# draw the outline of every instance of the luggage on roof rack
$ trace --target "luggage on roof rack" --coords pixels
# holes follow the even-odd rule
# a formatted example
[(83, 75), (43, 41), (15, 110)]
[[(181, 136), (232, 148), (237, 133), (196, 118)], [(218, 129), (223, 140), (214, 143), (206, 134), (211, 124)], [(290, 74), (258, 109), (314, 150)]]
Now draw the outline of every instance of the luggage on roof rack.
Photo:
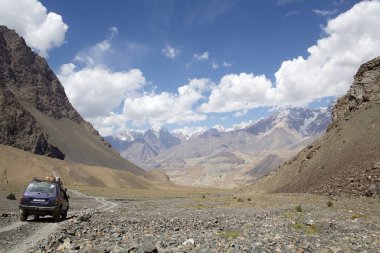
[(62, 181), (61, 181), (60, 177), (48, 176), (46, 177), (33, 177), (32, 181), (39, 182), (56, 182), (61, 185), (62, 185)]

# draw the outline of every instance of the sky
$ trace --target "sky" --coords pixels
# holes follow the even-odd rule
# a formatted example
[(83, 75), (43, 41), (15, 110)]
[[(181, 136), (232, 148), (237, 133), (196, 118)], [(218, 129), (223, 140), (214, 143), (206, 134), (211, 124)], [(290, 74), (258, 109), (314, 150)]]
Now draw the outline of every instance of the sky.
[(219, 124), (227, 128), (245, 121), (254, 120), (264, 116), (276, 109), (289, 106), (303, 106), (316, 107), (328, 105), (348, 90), (358, 67), (363, 63), (380, 55), (380, 1), (326, 0), (275, 0), (271, 1), (229, 0), (115, 0), (111, 1), (99, 0), (64, 1), (56, 0), (0, 0), (0, 23), (16, 30), (33, 50), (45, 58), (60, 80), (73, 106), (105, 136), (129, 129), (141, 129), (166, 127), (170, 130), (185, 129), (189, 132)]

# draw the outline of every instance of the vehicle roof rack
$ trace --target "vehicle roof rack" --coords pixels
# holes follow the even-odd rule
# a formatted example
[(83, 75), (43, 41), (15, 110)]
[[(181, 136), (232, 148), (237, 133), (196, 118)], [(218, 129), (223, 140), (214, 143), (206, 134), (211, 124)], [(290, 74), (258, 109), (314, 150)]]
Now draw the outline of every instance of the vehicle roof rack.
[(56, 182), (60, 184), (61, 186), (62, 182), (60, 178), (61, 177), (46, 176), (48, 177), (33, 177), (32, 181), (39, 182)]

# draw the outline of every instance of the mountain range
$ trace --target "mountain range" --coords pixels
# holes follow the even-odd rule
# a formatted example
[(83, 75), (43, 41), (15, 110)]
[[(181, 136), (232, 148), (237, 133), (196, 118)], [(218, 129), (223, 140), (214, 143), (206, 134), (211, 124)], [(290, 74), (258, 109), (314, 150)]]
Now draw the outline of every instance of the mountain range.
[(264, 175), (279, 165), (287, 158), (294, 154), (325, 131), (331, 119), (331, 106), (327, 108), (310, 109), (297, 107), (283, 109), (273, 112), (268, 116), (255, 121), (245, 122), (233, 128), (225, 128), (219, 125), (209, 129), (203, 129), (192, 133), (177, 130), (170, 133), (166, 128), (150, 129), (146, 131), (127, 131), (105, 138), (124, 157), (132, 161), (148, 171), (158, 169), (167, 173), (174, 182), (187, 185), (215, 186), (232, 187), (250, 182)]

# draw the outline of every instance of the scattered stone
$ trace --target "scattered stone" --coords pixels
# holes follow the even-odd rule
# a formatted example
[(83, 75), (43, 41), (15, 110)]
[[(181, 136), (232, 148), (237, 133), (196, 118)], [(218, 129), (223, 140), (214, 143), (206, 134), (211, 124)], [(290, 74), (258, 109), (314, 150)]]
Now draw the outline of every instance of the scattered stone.
[(1, 216), (1, 218), (5, 218), (10, 216), (12, 214), (8, 213), (2, 213)]
[(142, 242), (137, 252), (140, 253), (156, 253), (158, 252), (156, 247), (153, 243), (153, 242), (149, 240), (146, 240)]
[[(262, 208), (253, 207), (247, 202), (243, 206), (235, 201), (233, 205), (226, 206), (224, 197), (210, 197), (205, 200), (202, 199), (202, 204), (213, 207), (199, 209), (193, 207), (200, 203), (192, 198), (182, 198), (138, 200), (131, 202), (118, 202), (120, 206), (108, 211), (95, 212), (91, 207), (87, 213), (80, 214), (76, 217), (60, 222), (54, 232), (31, 248), (29, 252), (77, 252), (82, 253), (86, 252), (133, 253), (162, 252), (166, 253), (175, 252), (205, 252), (209, 253), (230, 252), (251, 252), (255, 253), (268, 252), (288, 253), (306, 252), (326, 253), (355, 252), (377, 252), (379, 234), (378, 229), (380, 220), (374, 211), (378, 209), (379, 203), (373, 199), (363, 202), (365, 198), (355, 200), (356, 202), (346, 202), (342, 199), (334, 199), (334, 208), (326, 208), (325, 201), (300, 200), (304, 211), (296, 212), (293, 202)], [(43, 222), (28, 222), (9, 233), (1, 233), (0, 245), (9, 245), (2, 251), (6, 252), (22, 240), (35, 233), (47, 223)], [(360, 203), (366, 203), (363, 207), (367, 209), (365, 218), (352, 220), (352, 215), (361, 213), (355, 208)], [(75, 197), (71, 203), (75, 205)], [(352, 211), (347, 210), (351, 206)]]
[(311, 219), (308, 220), (303, 223), (308, 226), (312, 226), (314, 223), (315, 222)]
[(89, 221), (91, 219), (92, 215), (91, 213), (85, 213), (81, 215), (78, 217), (78, 219), (79, 221), (84, 222)]
[(117, 245), (115, 245), (114, 249), (113, 247), (113, 252), (116, 253), (127, 253), (131, 251), (126, 248), (121, 247)]
[(191, 238), (183, 242), (183, 245), (187, 246), (188, 245), (193, 245), (194, 247), (195, 243), (194, 239)]

